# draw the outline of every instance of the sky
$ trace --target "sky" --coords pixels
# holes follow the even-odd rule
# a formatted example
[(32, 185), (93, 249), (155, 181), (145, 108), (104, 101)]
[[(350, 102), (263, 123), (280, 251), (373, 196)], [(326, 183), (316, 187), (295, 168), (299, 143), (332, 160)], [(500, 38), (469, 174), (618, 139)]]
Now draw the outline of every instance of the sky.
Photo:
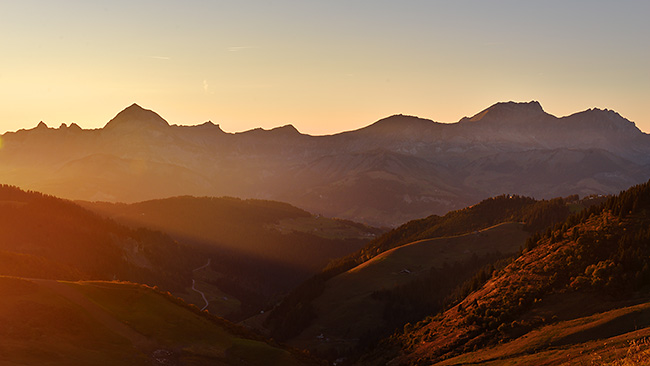
[(229, 133), (292, 124), (301, 132), (318, 135), (356, 129), (388, 116), (401, 113), (450, 123), (478, 112), (499, 101), (539, 101), (549, 114), (564, 116), (593, 107), (613, 109), (650, 133), (650, 30), (650, 1), (529, 1), (523, 0), (385, 1), (381, 0), (209, 1), (118, 1), (20, 1), (0, 2), (0, 133), (34, 127), (41, 120), (51, 127), (74, 122), (84, 128), (102, 128), (116, 113), (134, 103), (157, 112), (171, 124), (194, 125), (210, 120)]

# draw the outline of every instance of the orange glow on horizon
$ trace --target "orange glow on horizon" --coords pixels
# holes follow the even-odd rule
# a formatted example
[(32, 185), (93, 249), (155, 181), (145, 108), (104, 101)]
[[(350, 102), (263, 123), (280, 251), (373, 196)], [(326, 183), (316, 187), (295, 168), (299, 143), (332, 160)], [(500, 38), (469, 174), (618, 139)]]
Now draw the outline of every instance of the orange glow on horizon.
[[(584, 5), (523, 2), (497, 4), (473, 1), (468, 4), (435, 1), (406, 4), (386, 2), (369, 7), (359, 0), (342, 3), (312, 2), (269, 3), (175, 2), (163, 0), (153, 9), (145, 3), (86, 4), (34, 1), (38, 4), (15, 2), (4, 4), (0, 16), (4, 29), (2, 70), (12, 70), (0, 73), (0, 133), (33, 127), (41, 120), (52, 126), (74, 122), (86, 129), (103, 127), (114, 114), (134, 102), (157, 112), (171, 124), (194, 125), (211, 120), (228, 133), (293, 124), (300, 132), (315, 135), (329, 134), (356, 129), (393, 114), (413, 115), (441, 122), (455, 122), (498, 102), (539, 100), (548, 112), (560, 117), (594, 107), (612, 109), (650, 133), (650, 114), (647, 110), (650, 50), (645, 44), (650, 25), (644, 17), (650, 10), (650, 2), (601, 4), (591, 8), (586, 16)], [(115, 28), (114, 20), (120, 18), (120, 27)]]

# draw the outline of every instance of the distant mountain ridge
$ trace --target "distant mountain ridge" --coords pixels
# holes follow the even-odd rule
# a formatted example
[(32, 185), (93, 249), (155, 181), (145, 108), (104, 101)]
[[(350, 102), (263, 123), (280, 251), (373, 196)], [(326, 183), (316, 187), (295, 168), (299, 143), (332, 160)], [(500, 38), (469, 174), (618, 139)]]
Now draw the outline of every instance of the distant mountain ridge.
[(73, 199), (131, 202), (181, 195), (210, 196), (230, 196), (285, 201), (312, 212), (380, 225), (394, 226), (414, 218), (443, 213), (469, 205), (491, 196), (508, 193), (544, 198), (574, 194), (586, 195), (615, 193), (650, 177), (650, 136), (640, 131), (634, 124), (613, 111), (592, 109), (559, 118), (545, 112), (537, 101), (498, 103), (472, 116), (450, 124), (404, 115), (390, 116), (361, 129), (325, 136), (312, 136), (300, 133), (293, 125), (287, 125), (269, 130), (257, 129), (239, 133), (226, 133), (216, 124), (208, 122), (195, 126), (171, 125), (156, 113), (134, 104), (119, 113), (102, 129), (83, 130), (74, 124), (53, 129), (41, 122), (37, 128), (4, 133), (4, 146), (0, 152), (0, 175), (5, 183)]
[(104, 129), (107, 130), (119, 128), (125, 128), (129, 129), (140, 128), (160, 128), (169, 127), (169, 124), (158, 114), (150, 110), (145, 109), (134, 103), (119, 113), (105, 125)]

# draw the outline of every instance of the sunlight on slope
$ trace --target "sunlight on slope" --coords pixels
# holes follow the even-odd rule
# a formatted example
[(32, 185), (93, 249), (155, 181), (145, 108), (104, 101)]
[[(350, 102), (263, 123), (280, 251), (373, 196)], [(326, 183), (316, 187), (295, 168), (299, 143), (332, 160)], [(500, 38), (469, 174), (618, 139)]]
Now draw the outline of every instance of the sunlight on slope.
[(299, 365), (304, 364), (288, 351), (268, 343), (243, 328), (201, 312), (168, 294), (143, 285), (121, 282), (72, 282), (28, 279), (0, 276), (0, 291), (3, 295), (0, 308), (0, 365), (7, 365), (111, 365), (181, 365), (201, 365), (208, 364), (231, 365), (244, 363), (248, 365)]
[(287, 351), (273, 347), (263, 341), (249, 339), (237, 333), (242, 331), (235, 328), (230, 328), (226, 323), (218, 324), (211, 320), (175, 303), (172, 297), (167, 298), (159, 293), (141, 285), (109, 282), (77, 282), (68, 284), (85, 296), (136, 331), (165, 348), (180, 350), (179, 358), (180, 362), (197, 363), (221, 362), (227, 364), (236, 364), (243, 362), (248, 364), (281, 365), (299, 365)]
[(0, 292), (2, 296), (0, 309), (0, 364), (43, 365), (90, 364), (107, 366), (119, 364), (142, 365), (150, 364), (147, 357), (131, 346), (128, 340), (104, 328), (102, 324), (77, 305), (46, 287), (29, 280), (9, 277), (0, 277)]
[[(429, 273), (432, 267), (440, 268), (446, 264), (468, 261), (474, 256), (480, 256), (498, 251), (502, 253), (514, 253), (524, 244), (529, 233), (525, 232), (521, 223), (510, 222), (501, 224), (482, 230), (463, 235), (422, 240), (387, 251), (356, 267), (329, 280), (326, 289), (313, 303), (318, 318), (298, 336), (293, 339), (291, 345), (300, 348), (309, 348), (326, 349), (333, 347), (341, 349), (355, 345), (364, 332), (377, 329), (384, 321), (382, 315), (384, 304), (372, 298), (372, 292), (390, 289), (416, 281)], [(330, 340), (322, 340), (321, 334)]]

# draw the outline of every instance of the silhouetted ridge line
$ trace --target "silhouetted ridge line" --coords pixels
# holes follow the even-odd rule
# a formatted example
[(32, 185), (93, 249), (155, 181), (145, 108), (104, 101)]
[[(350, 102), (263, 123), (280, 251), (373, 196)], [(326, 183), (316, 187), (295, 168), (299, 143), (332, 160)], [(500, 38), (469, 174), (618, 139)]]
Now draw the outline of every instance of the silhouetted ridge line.
[(544, 111), (540, 103), (536, 101), (526, 102), (500, 102), (493, 105), (469, 118), (465, 117), (459, 122), (471, 122), (500, 120), (521, 119), (528, 119), (541, 116), (552, 117), (552, 116)]
[(135, 103), (133, 104), (117, 114), (114, 118), (109, 121), (104, 128), (104, 130), (108, 130), (118, 128), (146, 128), (169, 127), (168, 122), (155, 112), (151, 110), (145, 109)]

